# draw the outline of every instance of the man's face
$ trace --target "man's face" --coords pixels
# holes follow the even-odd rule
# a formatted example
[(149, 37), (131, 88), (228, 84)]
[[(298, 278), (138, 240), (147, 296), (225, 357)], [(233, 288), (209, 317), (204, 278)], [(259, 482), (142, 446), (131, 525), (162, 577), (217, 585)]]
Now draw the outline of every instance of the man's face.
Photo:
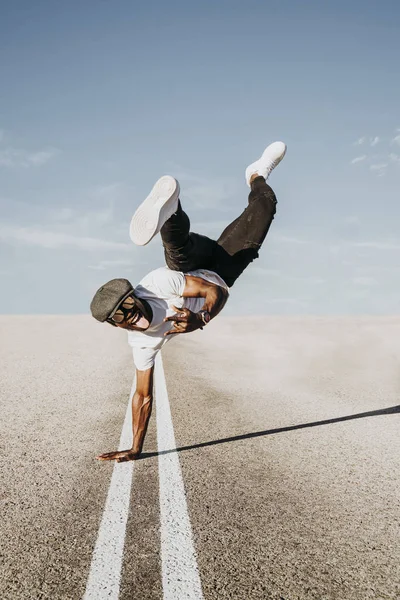
[(137, 330), (138, 331), (144, 331), (148, 329), (150, 325), (149, 321), (145, 318), (143, 314), (137, 306), (135, 302), (135, 298), (129, 295), (119, 307), (111, 319), (112, 323), (116, 326), (131, 331)]

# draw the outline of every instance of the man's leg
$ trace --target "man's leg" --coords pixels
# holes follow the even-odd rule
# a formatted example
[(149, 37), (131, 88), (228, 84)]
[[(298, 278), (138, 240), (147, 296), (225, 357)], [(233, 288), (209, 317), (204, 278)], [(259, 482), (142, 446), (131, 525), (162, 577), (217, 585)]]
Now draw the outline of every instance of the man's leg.
[(246, 182), (251, 189), (249, 197), (249, 204), (242, 214), (225, 229), (218, 240), (214, 260), (214, 270), (231, 286), (248, 265), (258, 256), (258, 252), (267, 234), (275, 214), (277, 201), (274, 192), (266, 182), (271, 173), (282, 160), (286, 153), (286, 144), (279, 141), (271, 144), (265, 149), (260, 158), (247, 167), (245, 173)]
[(238, 277), (253, 260), (258, 257), (258, 252), (267, 234), (275, 214), (277, 201), (273, 191), (264, 178), (255, 174), (250, 179), (251, 190), (249, 196), (247, 209), (225, 229), (217, 241), (218, 246), (214, 254), (214, 261), (213, 268), (227, 283), (231, 287)]
[(212, 257), (216, 242), (204, 236), (190, 232), (190, 222), (188, 217), (182, 209), (179, 198), (180, 190), (179, 182), (173, 177), (167, 175), (160, 178), (155, 184), (147, 197), (136, 210), (132, 218), (130, 226), (130, 237), (135, 244), (143, 246), (150, 242), (159, 231), (162, 238), (166, 263), (169, 268), (186, 272), (200, 267), (206, 268)]
[(179, 182), (171, 176), (164, 176), (158, 180), (149, 195), (136, 211), (131, 221), (130, 236), (133, 242), (139, 245), (145, 245), (160, 231), (162, 237), (166, 262), (169, 268), (186, 272), (200, 268), (214, 270), (231, 286), (244, 269), (258, 256), (258, 251), (265, 238), (276, 211), (276, 196), (266, 181), (272, 171), (283, 158), (286, 152), (286, 145), (282, 142), (275, 142), (267, 147), (259, 159), (247, 167), (245, 175), (246, 181), (251, 188), (248, 206), (242, 214), (225, 229), (217, 242), (205, 236), (190, 232), (190, 220), (182, 209), (179, 199)]
[(234, 222), (227, 226), (217, 241), (217, 243), (221, 246), (232, 256), (241, 250), (247, 248), (259, 249), (265, 238), (276, 212), (276, 206), (277, 202), (276, 197), (272, 189), (266, 182), (263, 176), (253, 176), (251, 180), (251, 190), (248, 199), (248, 206), (243, 212)]
[(186, 272), (199, 268), (208, 268), (212, 260), (216, 245), (216, 242), (205, 236), (196, 233), (190, 232), (190, 221), (188, 216), (183, 210), (180, 201), (178, 201), (178, 209), (164, 224), (160, 230), (166, 263), (170, 269)]

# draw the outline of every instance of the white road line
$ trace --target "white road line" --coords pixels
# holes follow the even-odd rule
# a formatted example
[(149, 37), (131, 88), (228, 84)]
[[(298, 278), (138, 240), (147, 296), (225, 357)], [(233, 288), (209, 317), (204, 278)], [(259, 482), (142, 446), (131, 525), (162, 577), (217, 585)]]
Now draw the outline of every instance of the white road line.
[[(161, 547), (163, 596), (164, 600), (203, 600), (201, 584), (192, 535), (191, 525), (189, 519), (185, 493), (178, 454), (173, 452), (159, 456), (160, 515), (161, 523)], [(160, 352), (156, 358), (155, 380), (158, 452), (176, 448), (173, 426), (164, 373)]]
[[(93, 554), (84, 600), (118, 600), (119, 595), (121, 574), (127, 519), (129, 510), (131, 486), (134, 462), (115, 463), (110, 485), (96, 544)], [(119, 451), (128, 448), (132, 445), (131, 411), (131, 398), (134, 390), (135, 382), (134, 378), (119, 445)]]

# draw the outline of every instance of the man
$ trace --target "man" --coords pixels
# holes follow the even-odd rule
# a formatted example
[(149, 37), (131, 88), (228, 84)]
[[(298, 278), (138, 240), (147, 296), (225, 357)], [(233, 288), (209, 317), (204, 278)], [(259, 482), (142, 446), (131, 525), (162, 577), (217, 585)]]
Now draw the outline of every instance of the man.
[(111, 452), (97, 456), (99, 460), (115, 460), (119, 462), (138, 459), (141, 454), (152, 407), (154, 362), (156, 354), (173, 335), (191, 332), (204, 327), (222, 310), (229, 296), (229, 290), (246, 267), (256, 258), (274, 217), (277, 202), (274, 192), (266, 182), (271, 172), (283, 158), (287, 147), (281, 142), (275, 142), (267, 147), (260, 159), (250, 165), (245, 172), (246, 181), (251, 189), (247, 206), (243, 213), (225, 229), (217, 241), (190, 231), (190, 222), (179, 201), (180, 185), (173, 177), (165, 176), (158, 180), (149, 195), (136, 211), (130, 224), (130, 238), (138, 245), (145, 245), (160, 231), (167, 266), (150, 272), (135, 289), (127, 279), (113, 279), (97, 290), (91, 304), (93, 318), (128, 331), (128, 342), (132, 347), (136, 373), (136, 390), (132, 399), (132, 418), (133, 440), (132, 448), (122, 451)]

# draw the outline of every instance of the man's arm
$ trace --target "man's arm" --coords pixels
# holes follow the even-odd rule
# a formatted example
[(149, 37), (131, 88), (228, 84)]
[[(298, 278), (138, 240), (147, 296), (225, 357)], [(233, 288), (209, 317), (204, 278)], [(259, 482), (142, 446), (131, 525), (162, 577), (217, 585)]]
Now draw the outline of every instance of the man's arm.
[(96, 457), (100, 460), (117, 460), (117, 462), (121, 462), (138, 459), (141, 453), (152, 409), (153, 395), (153, 382), (154, 366), (144, 371), (136, 370), (136, 389), (132, 398), (132, 421), (133, 441), (132, 448), (125, 450), (106, 453)]
[[(199, 277), (185, 275), (186, 284), (182, 296), (185, 297), (201, 297), (205, 300), (201, 310), (205, 310), (210, 313), (211, 319), (218, 315), (224, 306), (229, 296), (228, 290), (218, 285), (205, 280)], [(166, 321), (173, 321), (174, 327), (164, 335), (190, 332), (200, 328), (204, 325), (202, 320), (200, 314), (193, 312), (186, 308), (177, 308), (173, 306), (174, 310), (179, 314), (163, 319)]]
[(153, 384), (154, 366), (144, 371), (136, 370), (136, 389), (132, 399), (132, 423), (133, 439), (132, 452), (137, 456), (141, 454), (145, 436), (147, 431), (148, 424), (151, 414), (153, 399)]
[(202, 310), (207, 310), (213, 318), (222, 310), (229, 296), (228, 291), (222, 287), (198, 277), (186, 275), (185, 277), (186, 283), (185, 288), (183, 293), (183, 297), (203, 297), (205, 300)]

